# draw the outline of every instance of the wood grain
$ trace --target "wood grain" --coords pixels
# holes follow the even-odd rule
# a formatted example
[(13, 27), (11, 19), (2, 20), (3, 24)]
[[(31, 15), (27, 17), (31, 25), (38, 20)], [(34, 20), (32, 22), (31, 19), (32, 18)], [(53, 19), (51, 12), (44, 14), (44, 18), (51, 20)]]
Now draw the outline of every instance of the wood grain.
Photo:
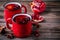
[[(34, 36), (22, 39), (18, 38), (12, 39), (13, 40), (60, 40), (60, 2), (52, 1), (45, 1), (47, 6), (46, 7), (46, 12), (45, 10), (42, 14), (41, 12), (41, 16), (43, 16), (45, 20), (43, 22), (39, 23), (40, 27), (38, 30), (39, 30), (40, 36), (38, 37), (32, 37)], [(4, 18), (3, 14), (4, 16), (3, 10), (5, 9), (2, 7), (5, 2), (3, 3), (4, 2), (0, 2), (0, 25), (5, 25), (6, 27), (5, 23)], [(30, 8), (29, 3), (32, 1), (25, 1), (23, 2), (19, 2), (23, 4), (27, 7), (28, 11), (28, 15), (29, 13), (30, 15), (34, 13), (30, 10), (32, 9), (28, 9)], [(10, 39), (9, 39), (4, 36), (2, 36), (1, 35), (0, 40), (12, 40)], [(4, 37), (4, 39), (2, 38)]]

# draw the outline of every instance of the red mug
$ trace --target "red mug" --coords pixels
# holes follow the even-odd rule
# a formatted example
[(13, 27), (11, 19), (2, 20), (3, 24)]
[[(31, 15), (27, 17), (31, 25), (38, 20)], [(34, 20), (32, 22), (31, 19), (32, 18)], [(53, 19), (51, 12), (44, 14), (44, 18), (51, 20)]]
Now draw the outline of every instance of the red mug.
[(30, 15), (26, 14), (17, 14), (13, 16), (12, 19), (12, 25), (11, 29), (15, 37), (20, 38), (22, 38), (30, 36), (32, 31), (32, 17)]
[[(24, 13), (27, 13), (27, 8), (23, 5), (17, 2), (8, 2), (10, 3), (6, 3), (4, 6), (4, 16), (6, 23), (7, 27), (9, 22), (11, 24), (12, 23), (11, 19), (13, 15), (20, 13), (22, 13), (22, 8), (24, 8)], [(9, 27), (9, 29), (10, 29), (10, 28)]]

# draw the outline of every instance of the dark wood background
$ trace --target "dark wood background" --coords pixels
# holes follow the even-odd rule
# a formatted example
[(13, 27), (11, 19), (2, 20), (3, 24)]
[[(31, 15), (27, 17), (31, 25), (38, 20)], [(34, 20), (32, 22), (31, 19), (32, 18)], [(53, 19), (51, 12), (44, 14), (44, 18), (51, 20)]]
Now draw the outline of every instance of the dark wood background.
[[(9, 39), (4, 36), (0, 36), (0, 40), (60, 40), (60, 0), (42, 0), (46, 2), (46, 8), (45, 12), (41, 13), (41, 15), (46, 19), (42, 22), (38, 24), (40, 24), (40, 30), (39, 28), (40, 33), (40, 37), (32, 37), (21, 39), (17, 38), (13, 39)], [(5, 25), (4, 16), (4, 14), (3, 9), (4, 11), (3, 4), (6, 2), (8, 1), (6, 0), (0, 0), (0, 25)], [(30, 14), (31, 15), (33, 13), (30, 8), (29, 3), (33, 0), (8, 0), (9, 1), (15, 1), (20, 2), (20, 3), (25, 5), (27, 7), (29, 15)]]

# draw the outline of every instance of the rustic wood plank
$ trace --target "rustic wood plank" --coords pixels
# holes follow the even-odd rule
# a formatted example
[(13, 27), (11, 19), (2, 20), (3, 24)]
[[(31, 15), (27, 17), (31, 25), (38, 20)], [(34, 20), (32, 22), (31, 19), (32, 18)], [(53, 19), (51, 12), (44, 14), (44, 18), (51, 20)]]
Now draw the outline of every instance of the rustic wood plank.
[[(52, 11), (54, 12), (48, 12), (46, 11), (40, 14), (45, 18), (60, 18), (60, 12), (59, 11), (57, 12)], [(0, 10), (0, 16), (3, 17), (4, 17), (4, 12), (1, 12)], [(33, 14), (33, 12), (28, 12), (28, 14)]]
[(42, 27), (39, 28), (43, 28), (50, 29), (55, 27), (59, 27), (60, 25), (60, 23), (40, 23), (38, 24)]
[(60, 23), (60, 18), (45, 18), (45, 21), (42, 23)]
[[(0, 2), (12, 1), (33, 1), (31, 0), (0, 0)], [(42, 0), (45, 1), (60, 1), (60, 0)]]
[[(60, 23), (39, 23), (40, 27), (40, 30), (44, 29), (44, 30), (48, 29), (46, 30), (56, 28), (60, 28)], [(5, 23), (0, 23), (0, 25), (5, 25)]]
[[(41, 23), (60, 23), (60, 18), (45, 18), (43, 22)], [(5, 22), (4, 19), (0, 19), (0, 22), (3, 23)]]
[[(42, 16), (45, 18), (60, 18), (60, 12), (58, 10), (57, 12), (53, 11), (54, 12), (48, 11), (50, 12), (44, 11), (46, 12), (41, 13), (41, 17)], [(4, 13), (0, 11), (0, 18), (4, 18)], [(34, 13), (32, 12), (28, 12), (28, 14), (32, 15)]]
[[(46, 5), (48, 9), (46, 10), (49, 11), (60, 11), (59, 7), (60, 9), (60, 2), (46, 2)], [(25, 5), (27, 7), (28, 6), (27, 10), (29, 8), (30, 8), (29, 3), (31, 2), (20, 2), (20, 3)], [(2, 7), (5, 2), (0, 2), (0, 10), (4, 10), (3, 7)], [(31, 10), (32, 9), (30, 9), (30, 10)]]

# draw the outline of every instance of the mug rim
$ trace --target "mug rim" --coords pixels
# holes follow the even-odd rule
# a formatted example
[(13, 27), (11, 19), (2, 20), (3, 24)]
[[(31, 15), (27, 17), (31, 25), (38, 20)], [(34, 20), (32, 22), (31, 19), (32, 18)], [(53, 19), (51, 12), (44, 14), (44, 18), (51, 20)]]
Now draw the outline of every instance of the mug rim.
[(24, 15), (30, 18), (31, 21), (32, 19), (32, 17), (28, 14), (17, 14), (12, 17), (12, 21), (14, 21), (14, 18), (21, 15)]
[(4, 7), (5, 7), (10, 4), (16, 4), (20, 6), (21, 8), (22, 5), (20, 3), (16, 2), (9, 2), (7, 3), (6, 3)]

